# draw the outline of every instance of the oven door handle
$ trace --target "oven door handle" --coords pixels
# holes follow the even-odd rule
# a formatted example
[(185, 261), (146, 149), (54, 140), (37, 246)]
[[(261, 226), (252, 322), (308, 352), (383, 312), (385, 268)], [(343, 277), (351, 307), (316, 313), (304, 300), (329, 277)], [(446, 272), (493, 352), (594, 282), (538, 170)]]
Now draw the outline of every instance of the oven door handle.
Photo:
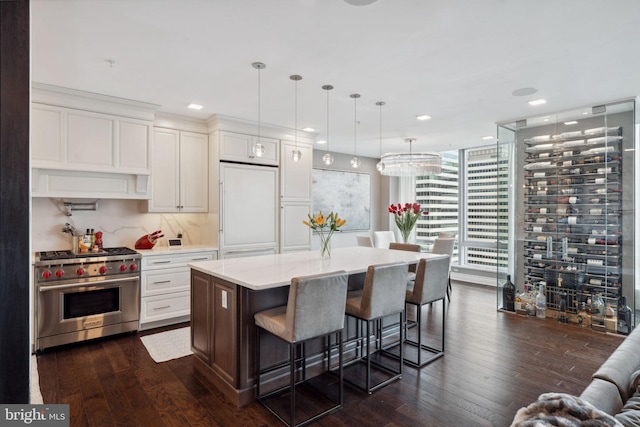
[(77, 287), (87, 286), (91, 286), (96, 287), (105, 284), (110, 284), (135, 280), (136, 281), (140, 280), (136, 277), (135, 278), (129, 277), (127, 278), (122, 278), (108, 279), (100, 281), (93, 282), (77, 283), (79, 282), (69, 284), (57, 285), (39, 285), (39, 292), (45, 292), (55, 290), (65, 289)]

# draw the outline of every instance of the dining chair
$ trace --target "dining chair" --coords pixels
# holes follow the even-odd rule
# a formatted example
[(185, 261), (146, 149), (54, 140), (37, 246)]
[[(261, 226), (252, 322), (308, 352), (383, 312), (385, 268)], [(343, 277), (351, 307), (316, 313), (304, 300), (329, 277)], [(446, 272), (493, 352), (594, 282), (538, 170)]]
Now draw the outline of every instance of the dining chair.
[(379, 248), (389, 248), (389, 243), (396, 242), (395, 235), (392, 231), (374, 231), (374, 247)]
[[(256, 399), (285, 424), (292, 426), (305, 425), (342, 408), (343, 404), (343, 345), (342, 332), (344, 328), (345, 310), (348, 285), (348, 275), (344, 270), (331, 273), (292, 278), (289, 290), (287, 305), (264, 310), (254, 315), (256, 330)], [(313, 378), (308, 380), (306, 374), (306, 358), (305, 345), (307, 341), (317, 338), (330, 336), (335, 334), (338, 348), (338, 392), (321, 391), (319, 386), (312, 384)], [(264, 369), (261, 365), (261, 341), (263, 330), (289, 344), (289, 361), (270, 365)], [(304, 420), (296, 421), (297, 404), (305, 405), (307, 399), (296, 399), (297, 389), (305, 385), (332, 405), (318, 409), (313, 404), (311, 408), (300, 408), (300, 412), (307, 416)], [(263, 394), (262, 389), (262, 376), (271, 373), (270, 379), (288, 364), (289, 370), (289, 384)], [(286, 412), (287, 405), (278, 401), (288, 397), (288, 420)], [(333, 348), (327, 347), (329, 353)], [(330, 354), (326, 358), (330, 362)], [(267, 353), (272, 354), (273, 348)]]
[(438, 234), (439, 239), (440, 238), (455, 238), (456, 234), (454, 233), (448, 233), (442, 232)]
[(357, 235), (356, 237), (358, 246), (367, 247), (373, 247), (373, 244), (370, 236), (366, 235)]
[[(396, 242), (391, 242), (389, 245), (389, 249), (394, 250), (401, 250), (413, 252), (421, 252), (421, 246), (417, 244), (402, 243)], [(408, 276), (408, 280), (415, 280), (416, 265), (409, 265), (408, 270), (409, 274)]]
[[(363, 289), (358, 291), (350, 291), (347, 296), (345, 312), (348, 317), (355, 318), (357, 335), (350, 343), (357, 343), (357, 348), (363, 349), (367, 353), (351, 361), (345, 367), (365, 363), (364, 384), (357, 378), (353, 379), (346, 375), (344, 380), (369, 394), (378, 389), (401, 377), (403, 369), (402, 342), (406, 287), (407, 282), (406, 277), (408, 264), (405, 262), (374, 265), (370, 265), (365, 275)], [(378, 320), (384, 317), (398, 315), (398, 342), (392, 345), (400, 347), (397, 369), (392, 369), (389, 363), (380, 363), (385, 351), (381, 341), (378, 327), (374, 327), (374, 331), (370, 330), (372, 323), (378, 325)], [(372, 385), (372, 366), (379, 373), (375, 376), (384, 378)], [(378, 350), (374, 352), (371, 340), (372, 332), (375, 332), (375, 343)], [(366, 325), (364, 338), (360, 333), (363, 323)], [(358, 374), (361, 370), (356, 366), (354, 369)], [(374, 361), (374, 353), (379, 360)]]
[[(405, 303), (416, 306), (416, 322), (408, 322), (405, 311), (404, 333), (405, 337), (404, 343), (416, 348), (417, 356), (413, 359), (410, 352), (405, 351), (404, 362), (413, 367), (420, 368), (444, 355), (445, 341), (445, 297), (448, 291), (449, 261), (448, 257), (421, 259), (418, 264), (415, 280), (407, 284)], [(441, 344), (440, 348), (424, 345), (422, 341), (422, 318), (421, 314), (423, 306), (437, 301), (442, 300), (443, 304), (442, 309)], [(407, 337), (409, 323), (415, 324), (417, 339), (412, 340)], [(430, 357), (422, 359), (423, 351), (431, 353)]]
[[(455, 243), (455, 238), (441, 238), (439, 237), (434, 240), (434, 242), (431, 253), (438, 254), (442, 254), (449, 255), (449, 264), (451, 261)], [(450, 277), (450, 265), (449, 266), (449, 276), (447, 290), (447, 298), (450, 302), (450, 297), (452, 290), (451, 282)]]

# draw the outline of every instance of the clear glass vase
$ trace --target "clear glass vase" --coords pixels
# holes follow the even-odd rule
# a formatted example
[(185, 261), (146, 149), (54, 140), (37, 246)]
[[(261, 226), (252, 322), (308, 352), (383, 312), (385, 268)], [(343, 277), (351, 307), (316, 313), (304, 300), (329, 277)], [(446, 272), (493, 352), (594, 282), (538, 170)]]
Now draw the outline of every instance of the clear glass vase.
[(413, 230), (406, 230), (400, 229), (400, 233), (402, 238), (403, 243), (411, 243), (411, 231)]
[(320, 252), (321, 258), (326, 259), (330, 258), (331, 256), (331, 234), (327, 234), (321, 233), (319, 234), (320, 238)]

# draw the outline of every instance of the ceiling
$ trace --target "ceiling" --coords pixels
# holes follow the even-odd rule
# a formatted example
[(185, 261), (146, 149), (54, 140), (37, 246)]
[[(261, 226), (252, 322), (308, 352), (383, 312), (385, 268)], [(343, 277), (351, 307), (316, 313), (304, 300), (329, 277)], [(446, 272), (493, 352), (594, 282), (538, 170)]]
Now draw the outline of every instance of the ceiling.
[[(260, 122), (293, 128), (314, 127), (321, 141), (327, 138), (327, 92), (320, 87), (328, 83), (335, 87), (329, 94), (329, 150), (339, 152), (377, 158), (381, 151), (409, 151), (405, 138), (414, 138), (413, 151), (440, 151), (491, 144), (480, 137), (496, 134), (495, 123), (631, 97), (640, 94), (640, 59), (635, 45), (640, 38), (640, 0), (378, 0), (362, 7), (339, 0), (32, 0), (32, 81), (40, 82), (161, 105), (159, 111), (204, 119), (217, 114), (258, 121), (258, 72), (251, 64), (259, 60), (267, 65), (260, 73)], [(534, 87), (539, 92), (525, 96), (512, 96), (513, 90)], [(548, 103), (532, 108), (527, 101), (545, 98)], [(205, 105), (198, 112), (185, 108), (190, 102)], [(430, 120), (416, 121), (419, 114), (432, 115)], [(304, 78), (296, 83), (288, 77), (297, 73)], [(356, 102), (348, 95), (355, 93), (362, 95)], [(379, 100), (387, 104), (381, 109), (376, 104)]]

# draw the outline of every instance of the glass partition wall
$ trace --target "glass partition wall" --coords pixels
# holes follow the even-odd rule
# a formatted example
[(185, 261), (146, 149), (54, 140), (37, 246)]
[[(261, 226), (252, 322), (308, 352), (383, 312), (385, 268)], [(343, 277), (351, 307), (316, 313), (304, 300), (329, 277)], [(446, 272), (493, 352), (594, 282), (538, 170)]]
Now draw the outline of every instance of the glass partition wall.
[[(508, 180), (498, 183), (500, 197), (508, 200), (508, 228), (499, 220), (497, 230), (498, 250), (509, 260), (507, 269), (498, 269), (497, 309), (574, 323), (600, 331), (627, 334), (639, 319), (635, 312), (637, 287), (635, 276), (636, 221), (635, 217), (637, 150), (635, 139), (635, 100), (629, 100), (497, 124), (497, 154), (501, 164), (508, 164)], [(508, 275), (515, 286), (515, 295), (506, 285)]]

